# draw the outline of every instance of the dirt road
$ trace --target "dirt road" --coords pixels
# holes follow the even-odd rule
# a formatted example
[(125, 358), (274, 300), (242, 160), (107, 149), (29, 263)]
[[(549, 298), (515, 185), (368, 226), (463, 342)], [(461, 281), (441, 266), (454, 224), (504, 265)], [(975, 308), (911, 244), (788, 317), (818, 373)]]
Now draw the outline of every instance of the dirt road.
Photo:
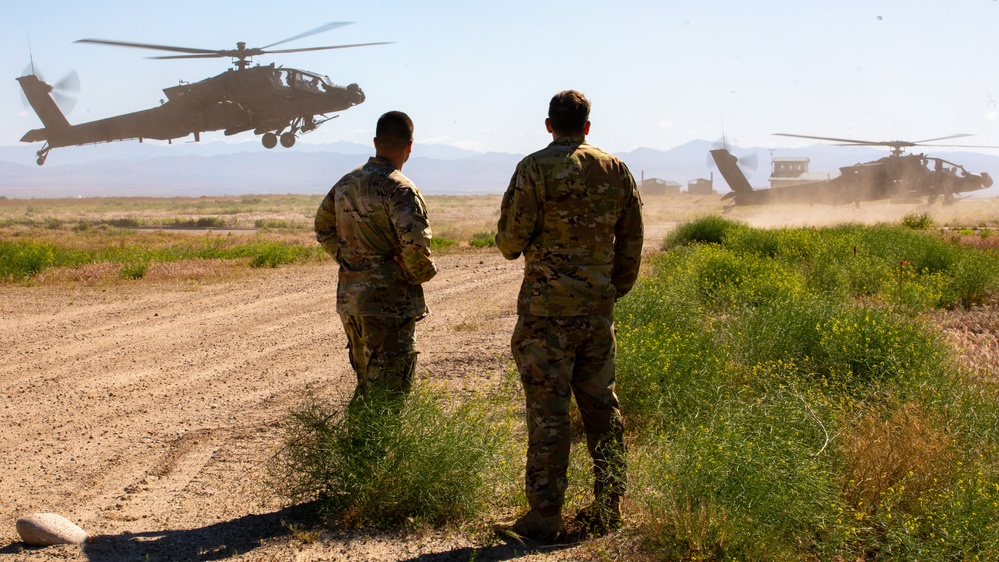
[[(24, 287), (0, 286), (0, 375), (2, 444), (0, 448), (0, 558), (16, 560), (205, 560), (238, 555), (245, 560), (393, 560), (508, 559), (513, 553), (502, 545), (474, 545), (466, 538), (449, 536), (395, 537), (326, 534), (314, 543), (295, 539), (282, 521), (293, 521), (300, 514), (263, 490), (264, 465), (280, 435), (277, 423), (310, 385), (349, 395), (353, 387), (340, 326), (334, 311), (335, 265), (325, 264), (255, 271), (224, 282), (159, 282), (152, 279), (94, 287), (71, 285)], [(503, 375), (510, 366), (508, 345), (523, 262), (507, 262), (495, 253), (440, 257), (440, 274), (426, 287), (432, 314), (418, 325), (419, 375), (449, 381), (459, 388)], [(94, 544), (30, 549), (19, 542), (14, 523), (18, 517), (35, 512), (58, 512), (100, 539)]]

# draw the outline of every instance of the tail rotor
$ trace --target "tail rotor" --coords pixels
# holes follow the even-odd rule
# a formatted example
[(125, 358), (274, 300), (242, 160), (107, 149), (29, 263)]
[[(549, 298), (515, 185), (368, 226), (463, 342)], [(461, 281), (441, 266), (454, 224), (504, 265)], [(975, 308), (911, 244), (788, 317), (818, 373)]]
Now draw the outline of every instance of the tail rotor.
[[(758, 166), (758, 157), (755, 151), (746, 151), (741, 149), (732, 142), (727, 141), (724, 136), (714, 142), (710, 150), (725, 149), (737, 159), (737, 164), (739, 168), (747, 178), (752, 176), (755, 172)], [(717, 165), (710, 152), (707, 157), (707, 165), (710, 170), (718, 170)]]
[[(46, 81), (41, 72), (37, 70), (35, 65), (32, 61), (24, 70), (22, 74), (24, 76), (33, 74), (52, 88), (51, 96), (61, 111), (65, 114), (69, 114), (75, 107), (80, 89), (80, 80), (76, 71), (71, 69), (58, 81), (53, 84)], [(26, 108), (30, 107), (29, 101), (22, 91), (21, 96), (22, 103)]]

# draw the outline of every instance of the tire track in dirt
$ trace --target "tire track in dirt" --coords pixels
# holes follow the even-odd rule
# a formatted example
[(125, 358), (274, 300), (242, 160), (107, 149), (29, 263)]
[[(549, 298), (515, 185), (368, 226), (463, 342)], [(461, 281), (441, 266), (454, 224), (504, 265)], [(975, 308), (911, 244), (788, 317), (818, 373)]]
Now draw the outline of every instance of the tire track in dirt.
[[(17, 542), (12, 520), (28, 512), (49, 511), (64, 514), (93, 534), (114, 535), (188, 529), (274, 510), (281, 502), (268, 495), (261, 482), (265, 464), (280, 437), (279, 420), (310, 386), (333, 398), (348, 398), (353, 386), (339, 321), (335, 313), (335, 266), (329, 263), (249, 272), (244, 278), (198, 284), (188, 282), (122, 283), (106, 288), (72, 286), (0, 287), (0, 341), (6, 359), (0, 367), (0, 423), (6, 436), (0, 447), (0, 507), (0, 541)], [(491, 253), (439, 257), (440, 274), (425, 287), (432, 314), (418, 324), (418, 377), (449, 384), (457, 390), (477, 388), (510, 368), (508, 345), (523, 264)]]

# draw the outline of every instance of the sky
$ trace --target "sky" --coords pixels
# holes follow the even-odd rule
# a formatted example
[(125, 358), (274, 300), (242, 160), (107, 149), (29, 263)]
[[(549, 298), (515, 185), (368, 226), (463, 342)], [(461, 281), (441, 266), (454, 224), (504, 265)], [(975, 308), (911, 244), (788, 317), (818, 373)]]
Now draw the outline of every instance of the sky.
[[(82, 85), (69, 122), (78, 123), (153, 107), (163, 98), (163, 88), (216, 75), (230, 67), (229, 59), (149, 60), (157, 51), (73, 43), (85, 38), (215, 49), (234, 48), (237, 40), (259, 48), (337, 20), (353, 24), (274, 47), (278, 49), (386, 41), (388, 45), (257, 57), (254, 62), (304, 69), (327, 75), (337, 84), (359, 83), (368, 99), (298, 141), (305, 143), (347, 141), (370, 144), (376, 117), (388, 110), (406, 111), (416, 123), (416, 155), (421, 143), (444, 144), (481, 152), (530, 153), (551, 141), (543, 125), (551, 95), (566, 88), (582, 91), (592, 102), (590, 142), (610, 152), (626, 152), (642, 147), (666, 150), (696, 139), (724, 139), (733, 145), (791, 149), (816, 142), (773, 136), (774, 132), (876, 141), (931, 139), (956, 134), (975, 135), (948, 143), (999, 145), (999, 2), (992, 0), (843, 0), (822, 3), (797, 0), (476, 1), (274, 1), (174, 0), (170, 2), (53, 0), (7, 3), (0, 21), (0, 74), (9, 78), (0, 91), (0, 145), (18, 145), (22, 134), (42, 124), (24, 104), (16, 80), (31, 63), (51, 83), (75, 69)], [(202, 142), (260, 142), (249, 132), (228, 139), (218, 132), (202, 134)]]

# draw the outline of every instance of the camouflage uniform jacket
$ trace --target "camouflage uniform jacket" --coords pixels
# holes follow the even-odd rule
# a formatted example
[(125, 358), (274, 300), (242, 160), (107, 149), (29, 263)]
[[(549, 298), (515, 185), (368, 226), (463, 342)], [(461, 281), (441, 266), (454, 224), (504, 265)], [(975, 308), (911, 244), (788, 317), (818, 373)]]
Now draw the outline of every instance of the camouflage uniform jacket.
[(557, 139), (546, 148), (528, 156), (519, 163), (502, 201), (496, 239), (497, 246), (507, 259), (516, 259), (522, 252), (525, 257), (525, 275), (518, 299), (518, 314), (542, 316), (573, 316), (611, 313), (616, 299), (630, 291), (638, 276), (643, 240), (641, 201), (633, 177), (625, 165), (615, 157), (585, 142), (584, 136), (565, 136)]
[(339, 265), (337, 292), (337, 313), (360, 316), (419, 317), (428, 313), (421, 284), (431, 279), (438, 272), (431, 258), (430, 244), (432, 235), (428, 221), (426, 204), (416, 186), (387, 160), (373, 156), (366, 164), (348, 173), (336, 183), (322, 202), (315, 217), (315, 229), (318, 241)]

